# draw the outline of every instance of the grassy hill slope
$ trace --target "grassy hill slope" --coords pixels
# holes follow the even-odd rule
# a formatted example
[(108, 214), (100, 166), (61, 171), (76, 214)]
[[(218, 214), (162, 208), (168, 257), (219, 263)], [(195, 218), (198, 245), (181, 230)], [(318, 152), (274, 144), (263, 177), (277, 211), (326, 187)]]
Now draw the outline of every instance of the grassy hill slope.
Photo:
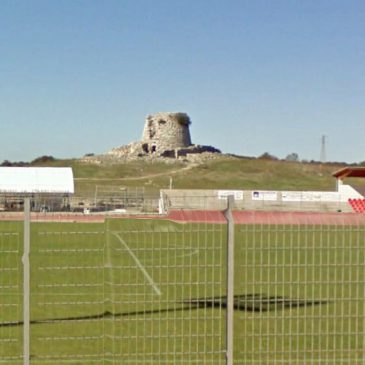
[(279, 190), (316, 190), (333, 191), (335, 187), (335, 180), (331, 174), (343, 165), (294, 162), (222, 156), (220, 158), (198, 164), (179, 162), (136, 161), (124, 163), (106, 164), (97, 165), (82, 162), (78, 160), (66, 160), (44, 161), (38, 162), (32, 165), (39, 166), (69, 166), (73, 168), (76, 186), (76, 194), (80, 195), (91, 194), (95, 191), (96, 186), (143, 187), (147, 190), (156, 192), (162, 188), (168, 188), (171, 180), (173, 188), (204, 189), (256, 189)]

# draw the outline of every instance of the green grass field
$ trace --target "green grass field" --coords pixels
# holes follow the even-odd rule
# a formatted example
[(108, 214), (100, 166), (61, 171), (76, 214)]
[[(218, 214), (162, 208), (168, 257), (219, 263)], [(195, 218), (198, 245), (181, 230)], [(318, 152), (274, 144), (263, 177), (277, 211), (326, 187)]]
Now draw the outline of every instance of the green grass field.
[[(31, 364), (225, 364), (225, 310), (224, 303), (226, 272), (226, 226), (211, 224), (181, 224), (159, 220), (107, 220), (104, 224), (78, 223), (31, 223)], [(235, 342), (235, 364), (363, 364), (365, 360), (364, 346), (365, 294), (365, 227), (285, 226), (237, 225), (235, 229), (235, 295), (241, 296), (235, 310), (234, 326)], [(22, 343), (22, 222), (0, 222), (0, 364), (22, 364)]]

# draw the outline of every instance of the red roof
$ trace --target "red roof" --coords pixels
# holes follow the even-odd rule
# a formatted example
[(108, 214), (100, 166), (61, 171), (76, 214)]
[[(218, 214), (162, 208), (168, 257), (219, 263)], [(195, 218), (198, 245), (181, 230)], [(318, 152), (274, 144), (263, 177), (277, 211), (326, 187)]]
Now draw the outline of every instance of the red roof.
[(365, 178), (365, 167), (346, 167), (337, 171), (332, 174), (333, 176), (339, 179), (343, 179), (347, 177), (354, 177)]

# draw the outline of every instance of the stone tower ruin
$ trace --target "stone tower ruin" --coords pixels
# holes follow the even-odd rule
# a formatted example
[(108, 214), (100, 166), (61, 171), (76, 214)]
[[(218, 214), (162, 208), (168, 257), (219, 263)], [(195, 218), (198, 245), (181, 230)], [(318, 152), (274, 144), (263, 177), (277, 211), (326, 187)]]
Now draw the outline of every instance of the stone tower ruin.
[(189, 127), (191, 123), (189, 116), (185, 113), (177, 112), (160, 112), (155, 114), (146, 116), (146, 118), (141, 141), (136, 142), (132, 142), (127, 145), (114, 148), (107, 152), (107, 156), (118, 159), (130, 160), (139, 158), (152, 159), (160, 158), (167, 159), (185, 159), (193, 155), (198, 155), (204, 153), (220, 153), (219, 149), (209, 146), (192, 144)]
[(190, 135), (189, 126), (191, 123), (189, 116), (185, 113), (169, 113), (161, 112), (156, 114), (147, 116), (142, 137), (142, 147), (144, 152), (160, 154), (164, 152), (191, 146), (192, 144)]

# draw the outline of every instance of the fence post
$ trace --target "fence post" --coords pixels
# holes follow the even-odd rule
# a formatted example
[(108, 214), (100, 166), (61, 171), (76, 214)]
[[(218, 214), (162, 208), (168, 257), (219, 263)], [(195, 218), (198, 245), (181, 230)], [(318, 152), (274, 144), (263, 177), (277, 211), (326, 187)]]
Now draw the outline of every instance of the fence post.
[(23, 265), (23, 365), (29, 365), (30, 361), (30, 263), (29, 259), (30, 251), (30, 197), (25, 197), (24, 202), (24, 244), (22, 261)]
[(226, 365), (233, 365), (233, 323), (234, 301), (234, 222), (232, 212), (234, 205), (234, 196), (232, 195), (227, 197), (227, 210), (223, 213), (227, 221), (227, 284), (226, 293), (227, 297), (226, 310)]

